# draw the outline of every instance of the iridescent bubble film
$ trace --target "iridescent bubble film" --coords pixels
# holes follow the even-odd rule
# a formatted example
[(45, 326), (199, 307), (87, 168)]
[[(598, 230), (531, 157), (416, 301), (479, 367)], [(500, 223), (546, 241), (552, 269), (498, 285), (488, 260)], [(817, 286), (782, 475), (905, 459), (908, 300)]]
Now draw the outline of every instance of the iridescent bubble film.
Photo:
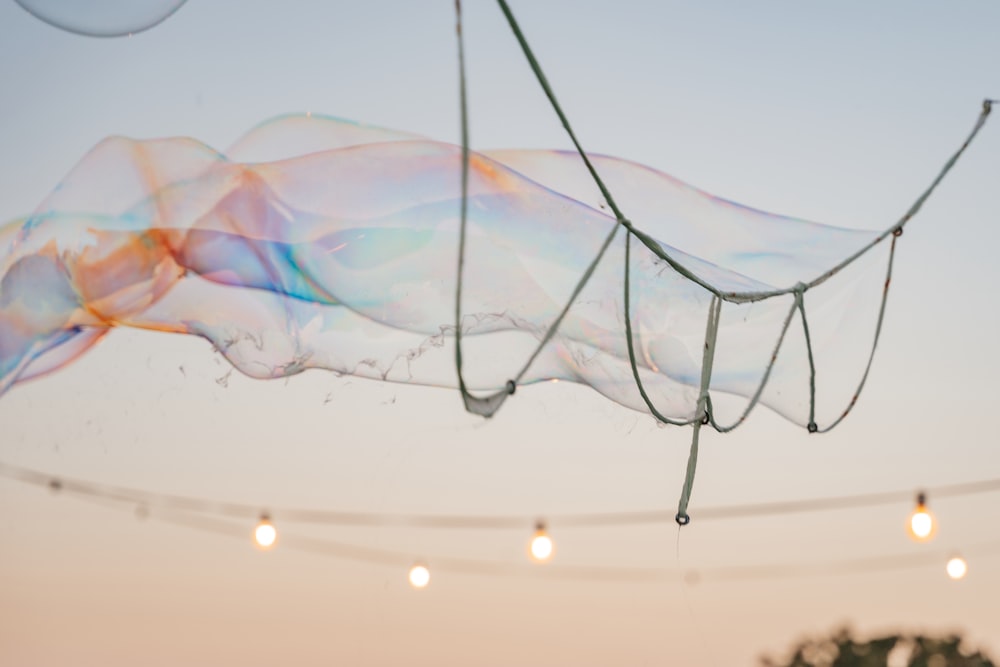
[[(461, 150), (454, 145), (326, 117), (283, 116), (253, 129), (224, 154), (190, 138), (139, 141), (117, 137), (106, 139), (91, 150), (31, 215), (0, 228), (0, 391), (69, 363), (118, 326), (197, 335), (207, 339), (237, 370), (256, 378), (280, 378), (315, 368), (395, 382), (454, 387), (455, 300), (461, 194)], [(696, 412), (710, 292), (662, 259), (663, 252), (704, 283), (724, 293), (766, 293), (812, 280), (876, 239), (878, 233), (833, 227), (758, 211), (715, 197), (648, 167), (612, 157), (594, 156), (595, 165), (634, 225), (650, 242), (630, 241), (630, 313), (637, 372), (654, 406), (672, 419), (690, 419)], [(462, 309), (465, 378), (472, 391), (499, 391), (516, 375), (553, 322), (615, 223), (576, 153), (504, 149), (471, 154)], [(753, 396), (799, 424), (809, 423), (811, 365), (795, 293), (722, 305), (711, 385), (714, 415), (721, 423), (737, 420)], [(646, 411), (629, 362), (624, 294), (626, 233), (616, 237), (559, 328), (518, 384), (560, 379), (585, 384), (625, 406)], [(851, 399), (868, 358), (885, 277), (885, 253), (877, 248), (807, 294), (805, 302), (817, 381), (815, 419), (822, 424), (836, 418)]]

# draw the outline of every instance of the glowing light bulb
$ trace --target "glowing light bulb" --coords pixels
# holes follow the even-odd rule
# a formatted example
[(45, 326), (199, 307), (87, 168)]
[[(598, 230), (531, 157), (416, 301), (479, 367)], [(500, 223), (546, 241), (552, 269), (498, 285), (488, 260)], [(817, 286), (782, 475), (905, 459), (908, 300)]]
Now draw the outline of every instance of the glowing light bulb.
[(430, 578), (430, 573), (428, 567), (422, 564), (416, 564), (410, 569), (408, 577), (411, 585), (412, 586), (417, 589), (423, 589), (429, 584)]
[(949, 577), (953, 580), (959, 580), (965, 577), (968, 571), (968, 566), (966, 561), (960, 556), (954, 556), (946, 563), (946, 571)]
[(932, 538), (936, 530), (936, 523), (933, 516), (927, 508), (925, 493), (918, 493), (916, 506), (910, 517), (908, 526), (911, 537), (915, 540), (921, 542), (926, 541)]
[(546, 562), (552, 557), (554, 550), (554, 544), (551, 538), (547, 534), (544, 522), (539, 521), (536, 525), (536, 529), (529, 544), (529, 554), (534, 561), (540, 563)]
[(254, 529), (253, 536), (255, 545), (262, 550), (267, 550), (273, 547), (276, 542), (277, 536), (277, 532), (267, 513), (263, 513), (260, 518)]

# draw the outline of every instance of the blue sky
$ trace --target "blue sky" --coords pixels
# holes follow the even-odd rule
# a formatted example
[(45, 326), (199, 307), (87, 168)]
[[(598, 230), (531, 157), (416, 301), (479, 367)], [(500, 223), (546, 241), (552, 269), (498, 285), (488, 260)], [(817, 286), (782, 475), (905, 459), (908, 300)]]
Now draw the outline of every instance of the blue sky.
[[(891, 627), (966, 628), (979, 642), (990, 640), (1000, 580), (998, 561), (971, 562), (970, 579), (957, 587), (936, 570), (768, 582), (641, 586), (436, 577), (433, 587), (415, 597), (400, 573), (277, 550), (263, 558), (245, 546), (3, 484), (0, 541), (0, 657), (17, 664), (150, 664), (460, 664), (742, 664), (845, 620), (868, 632)], [(644, 162), (719, 195), (760, 208), (844, 226), (880, 229), (900, 217), (967, 133), (984, 97), (1000, 97), (996, 50), (1000, 5), (994, 2), (685, 3), (553, 2), (511, 4), (586, 148)], [(233, 376), (226, 388), (214, 382), (227, 372), (201, 341), (117, 331), (105, 343), (70, 368), (0, 398), (3, 460), (64, 474), (217, 498), (358, 509), (485, 513), (599, 511), (673, 506), (681, 480), (688, 433), (662, 429), (584, 388), (560, 385), (521, 391), (496, 419), (485, 424), (466, 415), (451, 392), (375, 384), (314, 374), (271, 384)], [(190, 135), (222, 149), (255, 124), (279, 113), (310, 110), (457, 141), (457, 70), (451, 2), (252, 2), (192, 0), (164, 24), (130, 39), (96, 40), (58, 32), (7, 1), (0, 4), (0, 214), (5, 220), (29, 212), (88, 148), (110, 133), (142, 137)], [(1000, 363), (995, 347), (1000, 145), (995, 119), (901, 240), (883, 340), (860, 408), (835, 433), (815, 438), (762, 410), (736, 434), (706, 438), (693, 507), (911, 488), (999, 476), (1000, 461), (990, 427)], [(696, 566), (811, 561), (908, 553), (917, 548), (902, 533), (905, 508), (692, 525), (677, 547), (672, 528), (557, 535), (559, 557), (579, 564)], [(473, 142), (476, 147), (568, 147), (566, 139), (493, 2), (465, 2)], [(388, 530), (349, 533), (354, 542), (423, 553), (517, 560), (522, 554), (521, 536), (425, 534)], [(1000, 517), (995, 496), (940, 502), (937, 548), (957, 549), (982, 540)]]

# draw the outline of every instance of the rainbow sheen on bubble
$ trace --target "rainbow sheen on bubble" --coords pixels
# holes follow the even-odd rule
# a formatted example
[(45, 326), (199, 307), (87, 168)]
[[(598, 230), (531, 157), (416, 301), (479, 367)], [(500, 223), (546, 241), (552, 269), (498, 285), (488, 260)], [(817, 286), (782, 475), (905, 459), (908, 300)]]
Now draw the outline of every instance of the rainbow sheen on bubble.
[[(94, 147), (31, 215), (0, 228), (0, 394), (21, 382), (65, 366), (119, 325), (206, 338), (236, 369), (255, 378), (279, 378), (313, 368), (396, 382), (455, 387), (454, 320), (460, 203), (461, 149), (451, 144), (318, 115), (289, 115), (263, 123), (223, 154), (190, 138), (139, 141), (113, 136)], [(553, 322), (614, 224), (578, 155), (556, 151), (498, 150), (471, 154), (462, 324), (465, 379), (473, 391), (496, 391), (515, 375)], [(594, 156), (595, 164), (633, 223), (698, 278), (724, 292), (766, 292), (815, 278), (873, 240), (877, 232), (843, 229), (758, 211), (714, 197), (650, 168), (614, 157)], [(712, 295), (635, 240), (631, 249), (631, 320), (639, 374), (657, 409), (679, 420), (696, 414), (706, 317)], [(585, 384), (627, 407), (646, 410), (632, 374), (626, 342), (623, 291), (626, 234), (615, 240), (553, 337), (521, 380), (522, 385), (556, 378)], [(817, 419), (831, 421), (849, 400), (867, 360), (882, 283), (884, 254), (871, 252), (808, 294), (809, 320), (818, 374), (826, 384), (817, 399)], [(711, 386), (716, 414), (735, 418), (758, 389), (794, 300), (791, 294), (753, 303), (723, 304)], [(800, 424), (810, 420), (809, 365), (801, 326), (790, 328), (760, 401)]]

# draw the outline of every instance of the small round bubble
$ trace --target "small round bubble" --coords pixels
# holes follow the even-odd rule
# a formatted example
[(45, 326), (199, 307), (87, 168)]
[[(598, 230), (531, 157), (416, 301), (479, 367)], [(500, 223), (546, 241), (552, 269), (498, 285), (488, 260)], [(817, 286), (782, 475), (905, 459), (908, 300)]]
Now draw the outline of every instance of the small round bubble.
[(75, 0), (71, 2), (64, 0), (14, 0), (23, 8), (35, 17), (59, 29), (81, 35), (96, 37), (116, 37), (127, 36), (150, 29), (168, 18), (184, 4), (187, 0)]

